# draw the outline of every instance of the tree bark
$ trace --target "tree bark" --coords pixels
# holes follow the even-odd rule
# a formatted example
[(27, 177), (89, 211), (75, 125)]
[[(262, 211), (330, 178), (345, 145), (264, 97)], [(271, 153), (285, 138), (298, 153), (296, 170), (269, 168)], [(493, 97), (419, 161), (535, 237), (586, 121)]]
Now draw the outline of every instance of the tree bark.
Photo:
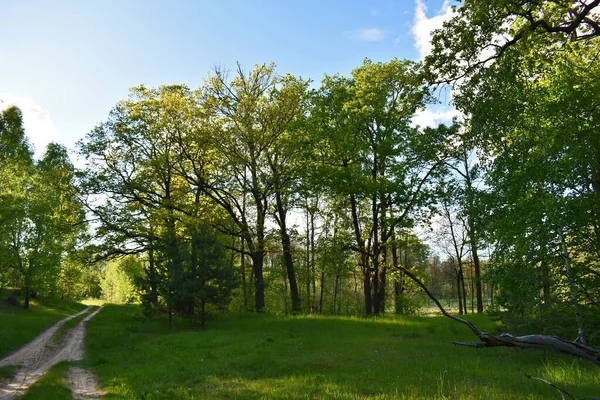
[(290, 237), (287, 231), (286, 216), (286, 209), (283, 203), (283, 200), (280, 192), (276, 192), (276, 203), (278, 216), (277, 221), (280, 228), (280, 233), (285, 267), (290, 289), (290, 293), (292, 304), (292, 310), (295, 312), (301, 312), (301, 304), (295, 272), (291, 250), (291, 244)]
[(262, 249), (252, 252), (252, 257), (253, 265), (252, 265), (254, 277), (255, 299), (255, 311), (260, 313), (264, 311), (265, 300), (264, 297), (264, 283), (263, 274), (264, 252)]

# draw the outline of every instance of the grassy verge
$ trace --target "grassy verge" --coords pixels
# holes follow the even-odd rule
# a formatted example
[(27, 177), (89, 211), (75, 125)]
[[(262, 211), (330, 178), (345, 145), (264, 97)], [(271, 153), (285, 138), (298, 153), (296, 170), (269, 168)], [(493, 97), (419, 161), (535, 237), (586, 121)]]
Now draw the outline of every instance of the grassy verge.
[[(278, 317), (266, 315), (228, 315), (211, 322), (206, 330), (190, 330), (187, 325), (177, 326), (169, 332), (165, 321), (148, 320), (141, 316), (138, 306), (122, 306), (108, 305), (90, 323), (86, 339), (88, 367), (97, 372), (109, 399), (203, 399), (207, 398), (268, 399), (328, 398), (333, 399), (410, 399), (418, 398), (505, 399), (544, 399), (557, 397), (556, 391), (547, 385), (527, 379), (523, 373), (549, 380), (578, 396), (595, 396), (600, 386), (600, 368), (559, 354), (503, 348), (477, 350), (452, 346), (452, 340), (469, 341), (475, 339), (466, 328), (441, 317), (380, 318), (376, 319), (307, 317)], [(484, 316), (474, 316), (477, 326), (493, 332), (496, 324)]]
[(67, 316), (83, 309), (85, 305), (72, 301), (52, 300), (32, 299), (29, 310), (26, 310), (21, 307), (13, 306), (6, 304), (5, 299), (8, 295), (3, 292), (0, 299), (0, 358), (15, 350), (29, 342), (46, 329), (53, 325), (54, 323)]
[(60, 400), (71, 399), (72, 397), (70, 389), (66, 380), (66, 374), (71, 363), (64, 362), (56, 365), (39, 380), (27, 390), (25, 394), (20, 398), (26, 400)]

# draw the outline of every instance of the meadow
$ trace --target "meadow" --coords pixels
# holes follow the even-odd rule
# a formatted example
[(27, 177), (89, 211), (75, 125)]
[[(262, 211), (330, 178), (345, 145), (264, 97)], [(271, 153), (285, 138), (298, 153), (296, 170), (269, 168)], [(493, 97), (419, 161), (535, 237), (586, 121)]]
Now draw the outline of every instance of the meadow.
[[(391, 316), (372, 318), (312, 316), (281, 316), (266, 314), (224, 314), (211, 319), (203, 329), (187, 320), (177, 320), (170, 330), (163, 318), (144, 318), (139, 305), (107, 305), (89, 324), (86, 339), (86, 357), (83, 361), (59, 364), (25, 393), (24, 400), (71, 398), (65, 376), (69, 365), (78, 365), (96, 372), (107, 399), (461, 399), (544, 399), (561, 398), (557, 390), (540, 381), (529, 379), (528, 375), (548, 380), (577, 398), (594, 398), (600, 395), (600, 369), (590, 363), (556, 353), (505, 348), (476, 349), (452, 345), (452, 341), (471, 341), (475, 339), (465, 327), (440, 316), (406, 317)], [(60, 318), (83, 308), (83, 304), (67, 302), (35, 303), (30, 312), (2, 309), (2, 345), (5, 352), (13, 349)], [(500, 323), (484, 315), (467, 317), (488, 332), (500, 333)], [(25, 334), (19, 340), (15, 339), (19, 330)]]
[[(476, 349), (451, 345), (453, 340), (472, 341), (474, 337), (466, 328), (442, 317), (398, 317), (364, 318), (227, 314), (210, 321), (204, 330), (180, 320), (170, 331), (164, 320), (147, 320), (136, 305), (109, 305), (90, 323), (86, 341), (87, 350), (86, 367), (96, 371), (109, 399), (319, 399), (419, 399), (537, 399), (560, 398), (558, 392), (548, 385), (525, 377), (529, 375), (547, 380), (579, 397), (599, 396), (600, 392), (600, 368), (589, 363), (558, 354), (507, 348)], [(498, 324), (485, 316), (472, 316), (472, 320), (487, 331), (498, 332)]]

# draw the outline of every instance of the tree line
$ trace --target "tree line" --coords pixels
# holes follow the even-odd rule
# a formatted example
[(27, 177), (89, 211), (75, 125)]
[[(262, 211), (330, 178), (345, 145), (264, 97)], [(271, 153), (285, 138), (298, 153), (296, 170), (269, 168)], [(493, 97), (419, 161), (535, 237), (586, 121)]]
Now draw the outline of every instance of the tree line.
[[(200, 88), (172, 84), (155, 88), (136, 87), (76, 146), (87, 167), (76, 172), (62, 146), (52, 144), (40, 161), (33, 160), (15, 107), (3, 111), (0, 127), (1, 138), (2, 264), (2, 285), (17, 281), (43, 294), (46, 276), (56, 276), (65, 257), (99, 261), (121, 256), (134, 257), (139, 267), (129, 269), (132, 282), (148, 311), (166, 309), (169, 315), (204, 315), (210, 309), (236, 306), (260, 312), (281, 306), (286, 311), (324, 312), (345, 312), (375, 315), (392, 311), (403, 313), (410, 309), (416, 287), (406, 273), (419, 275), (429, 286), (457, 300), (459, 313), (468, 313), (468, 295), (476, 313), (490, 305), (539, 319), (543, 334), (547, 315), (572, 313), (581, 341), (586, 342), (585, 321), (598, 304), (600, 233), (598, 217), (600, 182), (598, 23), (595, 4), (558, 2), (493, 3), (465, 1), (450, 21), (434, 34), (433, 53), (422, 63), (396, 59), (386, 62), (365, 61), (347, 76), (327, 76), (318, 84), (292, 75), (278, 73), (274, 64), (257, 65), (250, 71), (215, 69)], [(461, 117), (448, 126), (422, 127), (413, 125), (413, 116), (435, 102), (448, 87)], [(424, 226), (433, 231), (444, 260), (435, 260), (419, 235)]]

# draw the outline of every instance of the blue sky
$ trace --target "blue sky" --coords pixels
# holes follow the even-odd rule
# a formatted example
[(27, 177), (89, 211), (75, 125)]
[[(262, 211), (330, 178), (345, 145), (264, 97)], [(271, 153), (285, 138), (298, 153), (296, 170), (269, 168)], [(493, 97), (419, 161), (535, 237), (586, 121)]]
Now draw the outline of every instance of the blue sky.
[[(258, 63), (276, 62), (279, 72), (296, 74), (319, 82), (325, 74), (347, 74), (367, 57), (377, 61), (386, 61), (395, 57), (419, 60), (427, 50), (428, 32), (449, 14), (448, 4), (442, 0), (199, 0), (195, 1), (109, 0), (54, 0), (0, 0), (0, 108), (13, 103), (22, 108), (25, 116), (25, 129), (39, 156), (48, 141), (59, 141), (70, 148), (97, 124), (106, 118), (111, 108), (120, 100), (126, 98), (129, 88), (141, 84), (149, 86), (183, 83), (196, 88), (215, 66), (234, 68), (238, 61), (248, 70)], [(453, 115), (450, 109), (442, 109), (421, 114), (420, 124), (431, 124)]]

